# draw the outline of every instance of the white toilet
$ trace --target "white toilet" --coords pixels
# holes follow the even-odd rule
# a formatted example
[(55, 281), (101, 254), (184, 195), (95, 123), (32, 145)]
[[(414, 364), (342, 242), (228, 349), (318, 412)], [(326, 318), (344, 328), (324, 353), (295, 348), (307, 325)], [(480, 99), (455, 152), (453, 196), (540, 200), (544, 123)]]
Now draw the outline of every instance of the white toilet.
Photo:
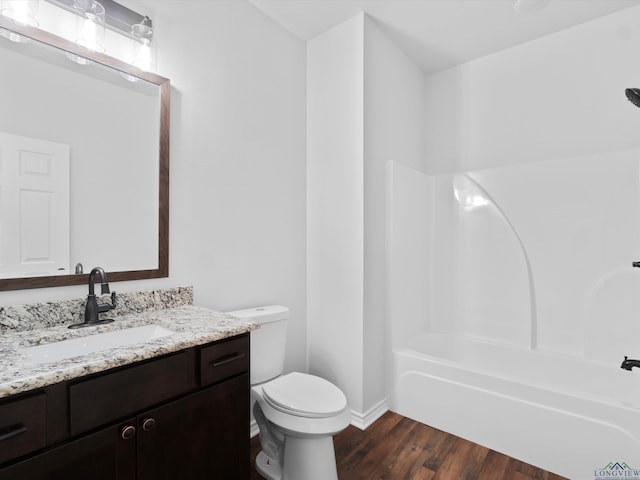
[(227, 312), (239, 318), (250, 318), (260, 324), (260, 328), (251, 332), (250, 344), (251, 352), (250, 366), (252, 409), (260, 431), (261, 450), (256, 459), (256, 470), (268, 480), (338, 480), (332, 436), (347, 428), (351, 419), (345, 396), (341, 390), (328, 381), (316, 376), (295, 372), (283, 375), (286, 340), (287, 321), (289, 317), (289, 308), (274, 305)]

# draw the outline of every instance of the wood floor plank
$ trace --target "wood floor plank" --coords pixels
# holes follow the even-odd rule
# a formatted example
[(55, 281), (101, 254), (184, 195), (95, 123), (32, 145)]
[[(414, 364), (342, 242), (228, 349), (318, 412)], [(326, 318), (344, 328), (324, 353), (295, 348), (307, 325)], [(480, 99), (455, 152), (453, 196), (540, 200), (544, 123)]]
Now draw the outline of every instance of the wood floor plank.
[(346, 473), (353, 472), (349, 465), (358, 465), (362, 463), (365, 456), (378, 443), (380, 438), (384, 438), (405, 418), (396, 414), (384, 416), (377, 421), (364, 432), (356, 427), (350, 426), (338, 436), (334, 437), (334, 446), (336, 453), (336, 457), (340, 458), (341, 462), (338, 467), (342, 464)]
[(430, 454), (424, 464), (425, 467), (433, 471), (438, 471), (456, 441), (456, 437), (440, 430), (434, 429), (434, 434), (428, 442), (426, 447)]
[(424, 447), (421, 455), (417, 458), (413, 465), (410, 466), (410, 470), (404, 478), (413, 480), (416, 479), (423, 479), (432, 480), (435, 476), (437, 472), (427, 467), (428, 462), (432, 455), (432, 452), (425, 448)]
[(528, 480), (562, 480), (564, 478), (551, 472), (548, 472), (526, 463), (515, 459), (510, 459), (513, 466), (512, 468)]
[(416, 426), (414, 422), (404, 417), (399, 423), (383, 437), (385, 441), (377, 441), (373, 447), (368, 450), (357, 466), (357, 470), (353, 468), (355, 465), (345, 465), (341, 462), (338, 462), (339, 472), (344, 471), (354, 472), (350, 475), (346, 475), (345, 478), (353, 478), (357, 477), (365, 480), (374, 479), (374, 473), (380, 464), (389, 460), (397, 456), (397, 449), (403, 446), (407, 438)]
[(508, 478), (506, 474), (509, 470), (511, 459), (507, 456), (491, 450), (488, 454), (482, 467), (478, 475), (477, 480), (493, 480), (505, 478)]
[(542, 476), (544, 472), (539, 471), (532, 466), (523, 462), (515, 460), (513, 462), (516, 466), (516, 471), (524, 475), (527, 479), (536, 480), (543, 480)]
[(487, 448), (471, 442), (458, 438), (457, 437), (452, 447), (449, 451), (442, 465), (438, 470), (434, 480), (476, 480), (478, 477), (484, 462), (489, 452)]
[[(559, 476), (442, 431), (409, 419), (392, 412), (387, 412), (365, 431), (350, 426), (334, 438), (338, 474), (341, 480), (567, 480)], [(263, 480), (254, 467), (255, 457), (260, 450), (259, 440), (256, 436), (251, 442), (252, 480)]]
[(430, 453), (425, 448), (427, 439), (434, 433), (433, 429), (424, 429), (424, 425), (413, 422), (411, 427), (407, 436), (393, 448), (373, 473), (372, 478), (383, 480), (392, 480), (400, 478), (412, 478), (412, 471), (417, 466), (422, 470), (426, 470), (434, 474), (429, 470), (424, 468), (422, 465)]
[(411, 471), (408, 477), (403, 480), (431, 480), (435, 477), (436, 473), (424, 467), (420, 467), (419, 469)]

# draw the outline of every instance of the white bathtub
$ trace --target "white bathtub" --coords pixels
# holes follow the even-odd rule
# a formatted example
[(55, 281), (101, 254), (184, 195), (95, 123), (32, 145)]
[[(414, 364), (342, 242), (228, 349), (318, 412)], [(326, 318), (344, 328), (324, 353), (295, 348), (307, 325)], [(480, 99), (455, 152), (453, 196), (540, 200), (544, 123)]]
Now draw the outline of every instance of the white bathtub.
[(467, 337), (435, 333), (424, 333), (413, 338), (411, 344), (393, 352), (393, 378), (391, 408), (401, 414), (571, 479), (580, 480), (594, 480), (610, 462), (618, 462), (639, 470), (638, 474), (627, 472), (623, 478), (640, 479), (640, 370), (624, 371), (617, 365), (606, 365), (495, 344)]

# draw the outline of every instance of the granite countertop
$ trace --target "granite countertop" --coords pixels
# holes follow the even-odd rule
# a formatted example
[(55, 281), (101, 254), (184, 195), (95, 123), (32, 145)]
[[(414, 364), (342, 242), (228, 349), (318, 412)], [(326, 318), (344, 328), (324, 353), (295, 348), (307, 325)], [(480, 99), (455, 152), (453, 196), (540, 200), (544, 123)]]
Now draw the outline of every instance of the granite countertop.
[[(226, 314), (191, 305), (185, 305), (176, 307), (130, 314), (117, 317), (113, 323), (77, 329), (68, 329), (66, 325), (58, 325), (34, 330), (22, 331), (0, 335), (0, 398), (132, 363), (245, 333), (258, 328), (256, 323), (249, 320), (236, 318)], [(171, 335), (136, 344), (114, 348), (50, 363), (37, 364), (30, 360), (23, 348), (27, 347), (149, 324), (156, 324), (176, 332)]]

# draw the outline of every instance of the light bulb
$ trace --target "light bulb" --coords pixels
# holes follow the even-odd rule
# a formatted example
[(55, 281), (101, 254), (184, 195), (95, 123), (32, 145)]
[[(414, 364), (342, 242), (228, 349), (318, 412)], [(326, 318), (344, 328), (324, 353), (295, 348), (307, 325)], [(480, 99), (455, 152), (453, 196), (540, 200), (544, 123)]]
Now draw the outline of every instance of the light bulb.
[(0, 12), (1, 15), (11, 19), (14, 22), (20, 25), (26, 26), (37, 27), (39, 24), (36, 17), (38, 6), (38, 0), (5, 0), (2, 5)]
[(76, 43), (81, 46), (93, 51), (104, 52), (105, 22), (105, 9), (100, 3), (94, 0), (74, 0), (74, 8), (76, 8), (78, 14)]
[(151, 49), (149, 45), (142, 43), (139, 48), (137, 58), (135, 59), (133, 64), (142, 70), (147, 71), (151, 68)]
[(150, 20), (146, 16), (142, 23), (133, 25), (131, 31), (134, 38), (132, 64), (144, 71), (149, 71), (153, 69), (152, 46), (153, 48), (153, 30), (150, 25)]

